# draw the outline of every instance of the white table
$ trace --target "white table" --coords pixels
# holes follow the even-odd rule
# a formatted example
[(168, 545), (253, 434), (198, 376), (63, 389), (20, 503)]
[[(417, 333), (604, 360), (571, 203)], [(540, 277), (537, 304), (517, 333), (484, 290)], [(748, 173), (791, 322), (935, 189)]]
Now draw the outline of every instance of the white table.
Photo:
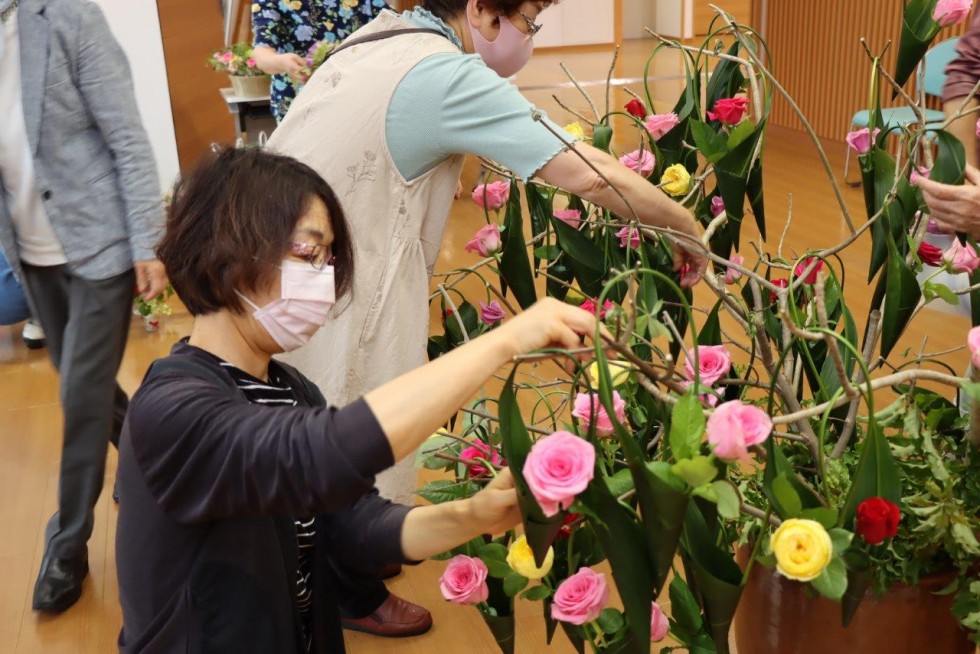
[(261, 96), (247, 97), (235, 95), (233, 88), (221, 88), (220, 93), (228, 107), (229, 113), (237, 117), (235, 121), (236, 139), (242, 139), (244, 134), (248, 134), (247, 125), (249, 118), (271, 117), (270, 104), (270, 94), (265, 94)]

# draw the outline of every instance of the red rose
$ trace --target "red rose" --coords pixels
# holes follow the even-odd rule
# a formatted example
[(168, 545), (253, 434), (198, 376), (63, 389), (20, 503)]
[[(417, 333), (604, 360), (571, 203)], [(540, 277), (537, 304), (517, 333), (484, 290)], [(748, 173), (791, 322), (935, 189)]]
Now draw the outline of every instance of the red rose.
[(918, 252), (918, 256), (924, 265), (933, 267), (937, 267), (941, 265), (943, 258), (943, 251), (938, 247), (926, 242), (922, 242), (919, 247)]
[(873, 497), (865, 500), (858, 505), (855, 531), (870, 545), (876, 545), (896, 535), (901, 516), (899, 507), (892, 503), (880, 497)]
[(821, 270), (824, 264), (823, 260), (812, 257), (807, 257), (804, 261), (797, 265), (794, 271), (795, 277), (800, 277), (811, 265), (816, 259), (816, 263), (811, 271), (803, 280), (805, 284), (812, 285), (816, 283), (818, 274)]
[(716, 120), (726, 125), (734, 125), (739, 123), (744, 117), (748, 107), (748, 99), (743, 96), (739, 97), (720, 99), (715, 102), (714, 107), (714, 111), (707, 112), (708, 119)]
[[(787, 288), (789, 284), (789, 280), (784, 278), (771, 279), (771, 283), (779, 288)], [(773, 303), (777, 302), (778, 297), (776, 293), (770, 290), (770, 302)]]
[(642, 119), (646, 117), (647, 111), (645, 106), (639, 99), (632, 99), (625, 107), (627, 112), (636, 117)]
[(572, 526), (582, 517), (578, 514), (568, 512), (558, 535), (556, 536), (556, 540), (564, 540), (570, 537), (573, 530), (578, 525)]

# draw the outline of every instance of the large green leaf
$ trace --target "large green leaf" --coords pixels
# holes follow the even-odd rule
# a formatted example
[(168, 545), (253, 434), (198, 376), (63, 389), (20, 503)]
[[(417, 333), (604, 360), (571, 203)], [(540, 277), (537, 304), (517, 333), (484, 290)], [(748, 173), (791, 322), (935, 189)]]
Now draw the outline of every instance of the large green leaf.
[(590, 296), (598, 296), (601, 292), (603, 287), (602, 280), (605, 269), (605, 263), (602, 251), (584, 234), (563, 221), (552, 217), (552, 226), (558, 236), (559, 246), (567, 256), (566, 263), (578, 281), (583, 291)]
[(852, 486), (841, 512), (840, 525), (846, 529), (852, 529), (858, 505), (863, 501), (872, 497), (881, 497), (897, 505), (901, 503), (901, 476), (900, 471), (894, 459), (887, 441), (876, 422), (872, 420), (869, 424), (858, 463), (853, 476)]
[(705, 430), (705, 420), (702, 407), (697, 397), (690, 393), (679, 398), (672, 411), (669, 435), (669, 443), (675, 460), (688, 459), (695, 456), (700, 450), (701, 441)]
[(593, 146), (601, 150), (609, 152), (610, 144), (614, 130), (607, 124), (601, 123), (594, 125), (593, 133)]
[(728, 221), (726, 227), (729, 237), (737, 250), (749, 178), (752, 171), (749, 167), (759, 141), (762, 137), (765, 127), (765, 119), (756, 126), (752, 134), (731, 150), (715, 164), (715, 171), (718, 187), (724, 202)]
[(643, 515), (653, 567), (654, 594), (658, 595), (665, 584), (675, 557), (679, 541), (682, 533), (689, 497), (683, 488), (679, 488), (671, 475), (668, 462), (659, 461), (647, 465), (653, 474), (652, 484), (655, 512), (651, 515)]
[(690, 125), (692, 136), (699, 152), (711, 163), (717, 164), (728, 151), (727, 140), (726, 136), (718, 132), (706, 123), (692, 120)]
[(904, 86), (928, 50), (931, 42), (940, 30), (940, 26), (931, 17), (932, 10), (936, 4), (936, 0), (911, 0), (904, 6), (902, 28), (894, 77), (898, 84)]
[(500, 262), (500, 273), (513, 292), (515, 297), (522, 308), (529, 308), (537, 299), (531, 267), (525, 242), (520, 190), (516, 181), (511, 184), (510, 196), (506, 212), (503, 249)]
[[(889, 237), (897, 243), (904, 242), (904, 234), (910, 221), (918, 209), (914, 192), (906, 179), (898, 179), (895, 198), (891, 199), (883, 214), (872, 227), (872, 253), (869, 268), (868, 280), (872, 280), (888, 257), (887, 241)], [(877, 213), (883, 207), (894, 184), (896, 171), (895, 161), (886, 151), (876, 148), (866, 156), (862, 169), (862, 176), (866, 185), (866, 201), (870, 183), (870, 195), (869, 218)], [(866, 171), (865, 166), (871, 167)]]
[(887, 357), (898, 341), (914, 312), (922, 293), (915, 274), (900, 253), (890, 235), (887, 238), (889, 256), (887, 267), (886, 290), (882, 315), (881, 357)]
[[(716, 102), (721, 99), (732, 97), (741, 90), (745, 82), (745, 78), (737, 61), (730, 59), (720, 59), (711, 73), (706, 90), (706, 110), (713, 111)], [(737, 57), (740, 45), (737, 40), (732, 43), (728, 51), (729, 56)]]
[(720, 325), (719, 314), (722, 302), (720, 299), (715, 304), (698, 334), (698, 345), (702, 345), (709, 346), (722, 344), (722, 335)]
[(766, 241), (766, 224), (763, 185), (762, 159), (761, 155), (748, 177), (746, 189), (750, 205), (760, 234), (763, 241)]
[(929, 176), (931, 180), (950, 185), (960, 185), (964, 182), (966, 160), (964, 147), (961, 141), (945, 130), (938, 130), (933, 133), (937, 142), (938, 150), (934, 165)]

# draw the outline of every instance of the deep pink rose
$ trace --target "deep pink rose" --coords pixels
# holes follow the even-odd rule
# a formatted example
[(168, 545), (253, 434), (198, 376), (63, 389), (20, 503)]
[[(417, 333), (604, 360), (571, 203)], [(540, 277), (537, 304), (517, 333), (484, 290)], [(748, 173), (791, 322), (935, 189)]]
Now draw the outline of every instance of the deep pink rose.
[(480, 314), (481, 321), (488, 325), (493, 325), (502, 320), (506, 316), (502, 308), (498, 302), (494, 300), (487, 304), (481, 301), (479, 304), (481, 309)]
[(666, 638), (670, 628), (669, 622), (660, 605), (654, 602), (652, 606), (651, 621), (651, 642), (659, 642)]
[(948, 264), (951, 271), (955, 273), (972, 273), (980, 264), (980, 259), (971, 245), (962, 245), (958, 239), (954, 239), (952, 244), (942, 257)]
[[(771, 283), (777, 287), (783, 289), (787, 288), (789, 285), (789, 280), (784, 278), (771, 279)], [(770, 303), (776, 303), (778, 299), (776, 292), (770, 290)]]
[(679, 116), (675, 113), (671, 112), (666, 114), (654, 114), (647, 117), (645, 121), (645, 126), (654, 140), (658, 140), (675, 127), (680, 124)]
[(942, 264), (943, 256), (943, 252), (939, 247), (923, 241), (918, 248), (918, 255), (923, 264), (932, 267), (937, 267)]
[(726, 210), (722, 196), (712, 196), (710, 209), (713, 216), (716, 217)]
[(558, 431), (535, 442), (525, 462), (523, 473), (528, 486), (546, 516), (550, 517), (569, 507), (574, 501), (577, 495), (584, 491), (594, 476), (595, 450), (591, 443), (567, 431)]
[(596, 620), (608, 601), (609, 595), (609, 589), (604, 574), (598, 573), (587, 567), (581, 569), (561, 583), (555, 593), (552, 608), (552, 619), (577, 625), (583, 625)]
[(708, 419), (706, 429), (709, 443), (713, 446), (714, 454), (723, 460), (734, 461), (747, 459), (749, 446), (761, 444), (767, 439), (773, 428), (773, 424), (769, 416), (761, 409), (753, 405), (744, 404), (736, 399), (719, 405)]
[(636, 150), (628, 154), (624, 155), (620, 158), (620, 162), (627, 167), (644, 177), (650, 176), (656, 165), (656, 160), (653, 154), (646, 150)]
[(933, 12), (933, 19), (937, 21), (943, 28), (963, 21), (969, 17), (973, 0), (939, 0)]
[[(730, 285), (734, 283), (741, 278), (742, 274), (740, 271), (732, 267), (727, 268), (723, 278), (724, 283)], [(731, 263), (738, 265), (744, 265), (744, 257), (736, 254), (731, 256), (729, 259)]]
[(444, 598), (458, 604), (473, 605), (487, 601), (489, 591), (486, 581), (488, 574), (488, 568), (482, 560), (462, 555), (457, 555), (450, 560), (440, 580), (440, 589)]
[(859, 154), (865, 154), (870, 150), (874, 141), (876, 141), (881, 130), (876, 128), (873, 133), (866, 127), (861, 129), (850, 132), (846, 135), (846, 140), (849, 146)]
[(745, 117), (748, 107), (748, 98), (741, 96), (736, 97), (720, 99), (715, 102), (714, 107), (714, 111), (708, 111), (707, 115), (709, 119), (718, 121), (726, 125), (734, 125), (739, 123)]
[(616, 235), (620, 240), (620, 247), (624, 248), (628, 247), (634, 249), (639, 248), (641, 241), (640, 232), (638, 228), (628, 226), (622, 228)]
[(914, 186), (918, 184), (920, 179), (924, 178), (928, 179), (932, 169), (925, 167), (913, 167), (909, 179), (910, 184)]
[(570, 226), (577, 229), (581, 223), (581, 213), (579, 210), (569, 209), (554, 211), (553, 213), (554, 217), (564, 222)]
[(508, 202), (510, 191), (510, 184), (505, 181), (497, 181), (489, 184), (482, 184), (477, 186), (474, 190), (471, 196), (474, 203), (479, 207), (490, 210), (498, 210)]
[[(460, 458), (469, 461), (481, 460), (490, 462), (495, 465), (502, 465), (502, 460), (497, 450), (482, 441), (476, 440), (468, 447), (463, 449), (460, 453)], [(491, 473), (484, 465), (468, 465), (470, 477), (474, 478), (485, 477)]]
[(468, 252), (478, 254), (484, 257), (491, 256), (499, 252), (502, 247), (502, 241), (500, 231), (498, 226), (493, 224), (482, 227), (467, 244), (464, 249)]
[[(594, 425), (596, 435), (602, 437), (612, 436), (615, 432), (613, 423), (599, 397), (597, 393), (578, 393), (575, 398), (573, 406), (572, 415), (582, 422), (583, 429), (587, 430)], [(626, 425), (626, 403), (617, 391), (613, 391), (613, 404), (617, 420), (622, 424)], [(596, 418), (593, 423), (593, 414)]]
[(967, 341), (969, 350), (970, 349), (973, 366), (978, 370), (980, 370), (980, 327), (973, 327), (968, 333)]
[(588, 299), (580, 305), (580, 308), (593, 314), (598, 316), (601, 320), (605, 320), (607, 312), (616, 306), (609, 300), (604, 301), (601, 310), (597, 310), (597, 299)]
[[(712, 385), (727, 374), (731, 368), (731, 358), (729, 353), (723, 345), (715, 346), (698, 346), (697, 350), (698, 358), (698, 365), (700, 372), (700, 383), (708, 386)], [(693, 365), (694, 353), (689, 350), (686, 357), (685, 368), (687, 379), (693, 381), (695, 376)]]
[(815, 257), (808, 257), (794, 268), (794, 277), (800, 277), (813, 264), (813, 268), (807, 276), (803, 280), (804, 284), (812, 285), (816, 283), (818, 274), (823, 269), (824, 261)]

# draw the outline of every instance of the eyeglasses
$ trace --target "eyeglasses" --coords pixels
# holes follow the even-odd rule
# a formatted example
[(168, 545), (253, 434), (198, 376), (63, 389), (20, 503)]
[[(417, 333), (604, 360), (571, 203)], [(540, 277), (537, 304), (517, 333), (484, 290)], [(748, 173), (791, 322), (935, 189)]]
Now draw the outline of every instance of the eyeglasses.
[(542, 28), (544, 26), (536, 23), (521, 11), (518, 12), (525, 21), (527, 25), (528, 29), (528, 35), (532, 37), (538, 33)]
[(331, 252), (329, 246), (315, 245), (299, 242), (289, 242), (290, 253), (294, 256), (305, 259), (315, 270), (321, 271), (327, 267), (335, 264), (336, 258)]

